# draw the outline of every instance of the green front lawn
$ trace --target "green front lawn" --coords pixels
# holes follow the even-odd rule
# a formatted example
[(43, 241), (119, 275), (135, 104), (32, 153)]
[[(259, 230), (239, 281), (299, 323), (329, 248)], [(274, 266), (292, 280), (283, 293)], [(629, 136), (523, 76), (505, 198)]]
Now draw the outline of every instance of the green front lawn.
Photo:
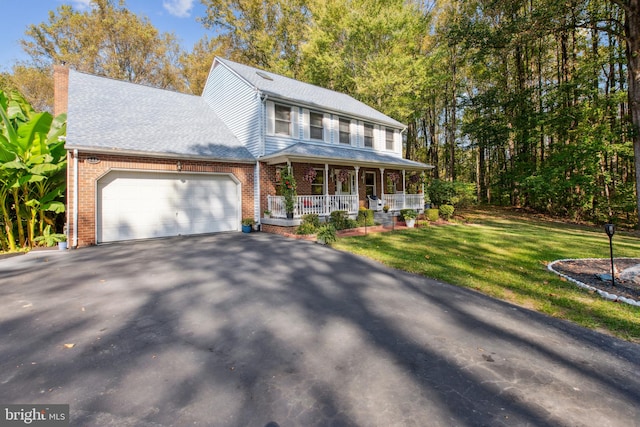
[[(550, 261), (567, 258), (609, 258), (608, 239), (602, 228), (576, 226), (559, 222), (545, 221), (500, 210), (477, 210), (462, 213), (467, 223), (431, 226), (410, 230), (371, 234), (364, 236), (340, 238), (334, 245), (337, 249), (348, 251), (375, 259), (389, 266), (477, 290), (485, 294), (554, 316), (572, 321), (583, 326), (611, 333), (626, 340), (640, 342), (640, 307), (606, 301), (597, 294), (583, 290), (548, 271), (546, 267)], [(614, 257), (640, 257), (640, 238), (618, 231), (614, 237)]]

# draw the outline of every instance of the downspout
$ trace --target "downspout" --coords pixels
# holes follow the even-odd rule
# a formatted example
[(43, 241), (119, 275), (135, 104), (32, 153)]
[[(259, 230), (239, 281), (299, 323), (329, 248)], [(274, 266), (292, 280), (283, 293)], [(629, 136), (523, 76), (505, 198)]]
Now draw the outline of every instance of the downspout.
[(260, 144), (260, 154), (257, 156), (254, 175), (255, 176), (254, 193), (254, 217), (257, 216), (256, 222), (261, 230), (261, 199), (262, 195), (261, 190), (260, 158), (265, 155), (266, 149), (265, 147), (266, 143), (266, 123), (265, 125), (266, 117), (266, 102), (268, 98), (268, 94), (261, 94), (258, 90), (258, 95), (261, 100), (260, 107), (260, 128), (259, 132)]
[(266, 112), (266, 103), (268, 99), (268, 94), (259, 94), (261, 100), (260, 125), (261, 126), (260, 133), (261, 152), (260, 156), (264, 156), (266, 152), (266, 119), (267, 121)]
[(73, 211), (73, 235), (72, 248), (77, 248), (78, 244), (78, 198), (79, 200), (78, 193), (78, 150), (74, 148), (73, 153), (74, 160), (73, 161), (74, 184)]

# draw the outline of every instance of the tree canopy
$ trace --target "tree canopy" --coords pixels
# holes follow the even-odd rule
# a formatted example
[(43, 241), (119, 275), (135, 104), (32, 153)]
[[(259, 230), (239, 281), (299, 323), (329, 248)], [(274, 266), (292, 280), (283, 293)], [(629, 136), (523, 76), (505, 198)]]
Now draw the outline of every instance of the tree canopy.
[(10, 83), (27, 94), (47, 92), (45, 71), (51, 63), (64, 61), (77, 69), (121, 79), (200, 94), (215, 54), (346, 93), (407, 124), (405, 156), (435, 165), (431, 178), (475, 183), (479, 202), (531, 208), (542, 212), (596, 221), (616, 219), (637, 223), (639, 200), (637, 193), (640, 172), (640, 0), (574, 0), (559, 3), (551, 0), (508, 0), (499, 2), (480, 0), (203, 0), (205, 14), (199, 18), (206, 33), (190, 52), (181, 52), (173, 34), (160, 34), (148, 20), (129, 13), (123, 0), (93, 0), (93, 9), (83, 13), (65, 5), (50, 13), (48, 22), (29, 26), (23, 45), (32, 58), (29, 68), (15, 69)]

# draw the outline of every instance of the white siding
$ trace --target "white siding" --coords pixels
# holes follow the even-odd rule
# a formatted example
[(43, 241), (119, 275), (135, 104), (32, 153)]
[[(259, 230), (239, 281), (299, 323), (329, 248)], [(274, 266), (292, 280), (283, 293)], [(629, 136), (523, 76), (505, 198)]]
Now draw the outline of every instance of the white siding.
[(253, 155), (261, 155), (260, 119), (261, 101), (256, 91), (222, 65), (219, 65), (212, 69), (203, 92), (203, 97), (218, 116)]
[(310, 110), (306, 109), (302, 109), (302, 121), (303, 139), (306, 140), (310, 140)]
[(331, 115), (324, 112), (323, 117), (323, 130), (324, 142), (329, 143), (331, 143), (332, 126)]

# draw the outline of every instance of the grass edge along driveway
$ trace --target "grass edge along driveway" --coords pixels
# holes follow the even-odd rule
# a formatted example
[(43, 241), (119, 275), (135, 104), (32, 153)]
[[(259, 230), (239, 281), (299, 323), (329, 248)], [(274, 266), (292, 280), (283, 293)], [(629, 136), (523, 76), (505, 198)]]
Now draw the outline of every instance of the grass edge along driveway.
[[(632, 342), (640, 343), (640, 307), (605, 300), (596, 293), (581, 289), (547, 270), (547, 264), (557, 259), (574, 258), (609, 258), (609, 241), (601, 227), (585, 227), (513, 214), (509, 211), (475, 209), (461, 213), (467, 222), (342, 238), (334, 244), (335, 248), (372, 258), (388, 266), (422, 275), (459, 286), (467, 287), (496, 298), (555, 317), (571, 321), (582, 326), (608, 333)], [(617, 230), (614, 239), (614, 257), (640, 257), (640, 238)]]

